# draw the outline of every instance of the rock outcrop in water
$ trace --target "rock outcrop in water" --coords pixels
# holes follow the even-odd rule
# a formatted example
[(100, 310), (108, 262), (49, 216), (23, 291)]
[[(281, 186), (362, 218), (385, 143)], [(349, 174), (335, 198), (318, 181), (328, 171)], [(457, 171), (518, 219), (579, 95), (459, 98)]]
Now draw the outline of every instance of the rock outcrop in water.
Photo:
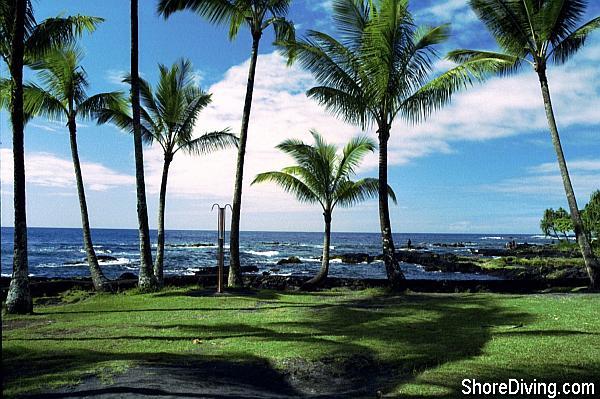
[(282, 259), (277, 262), (277, 265), (292, 264), (301, 264), (302, 262), (299, 258), (295, 256), (292, 256), (286, 259)]
[(370, 263), (374, 261), (375, 257), (370, 255), (366, 253), (345, 253), (347, 254), (336, 255), (331, 258), (334, 259), (341, 259), (342, 263), (351, 264), (357, 264), (365, 262)]

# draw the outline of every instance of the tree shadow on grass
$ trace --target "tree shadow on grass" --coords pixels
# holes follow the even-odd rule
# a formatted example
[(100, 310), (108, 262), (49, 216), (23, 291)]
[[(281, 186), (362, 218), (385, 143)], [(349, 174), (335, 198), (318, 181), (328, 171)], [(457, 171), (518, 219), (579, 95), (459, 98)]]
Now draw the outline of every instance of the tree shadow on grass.
[[(234, 321), (209, 325), (201, 320), (170, 324), (146, 322), (141, 327), (168, 333), (129, 336), (115, 332), (106, 336), (58, 337), (53, 338), (82, 343), (88, 342), (98, 350), (35, 350), (23, 343), (4, 352), (6, 379), (14, 385), (16, 379), (52, 379), (53, 374), (116, 360), (132, 361), (139, 365), (122, 377), (116, 377), (116, 386), (112, 387), (84, 383), (78, 390), (87, 390), (88, 395), (119, 395), (127, 393), (150, 396), (199, 397), (205, 396), (218, 398), (241, 397), (271, 398), (319, 395), (326, 397), (374, 397), (376, 391), (395, 392), (404, 384), (423, 385), (424, 391), (434, 389), (436, 397), (460, 397), (460, 381), (445, 382), (423, 376), (424, 371), (452, 363), (467, 360), (483, 354), (484, 348), (500, 329), (502, 334), (530, 336), (537, 334), (568, 338), (580, 331), (517, 331), (533, 320), (533, 316), (519, 309), (503, 307), (493, 296), (474, 295), (380, 295), (369, 298), (317, 304), (295, 303), (275, 300), (256, 307), (251, 317), (262, 317), (262, 311), (285, 310), (286, 317), (279, 320), (272, 314), (259, 323), (237, 316)], [(499, 381), (510, 378), (538, 378), (542, 375), (555, 381), (590, 378), (594, 372), (587, 364), (579, 370), (561, 371), (561, 365), (544, 365), (536, 368), (525, 364), (518, 364), (511, 368), (477, 368), (475, 377), (484, 381)], [(173, 353), (120, 353), (109, 349), (121, 340), (129, 340), (177, 342), (190, 341), (196, 338), (209, 342), (217, 339), (227, 343), (237, 340), (237, 346), (231, 346), (218, 357), (202, 353), (202, 346)], [(275, 355), (264, 351), (283, 352), (290, 349), (290, 355), (277, 355), (278, 363), (268, 361)], [(163, 377), (147, 380), (143, 373), (154, 373), (156, 368)], [(31, 336), (30, 340), (43, 340), (47, 338)], [(409, 392), (402, 397), (420, 397)]]

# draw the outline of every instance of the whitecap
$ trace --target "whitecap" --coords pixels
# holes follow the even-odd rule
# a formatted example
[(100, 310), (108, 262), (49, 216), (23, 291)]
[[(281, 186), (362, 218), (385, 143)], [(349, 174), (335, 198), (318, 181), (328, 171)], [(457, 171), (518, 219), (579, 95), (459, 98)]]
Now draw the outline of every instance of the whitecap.
[(279, 254), (279, 251), (255, 251), (249, 250), (251, 251), (244, 251), (245, 253), (253, 255), (270, 257), (275, 256)]
[(99, 264), (103, 266), (119, 266), (126, 265), (131, 263), (131, 259), (123, 257), (119, 257), (114, 260), (99, 260)]
[(320, 264), (321, 260), (317, 258), (298, 258), (303, 262), (308, 262), (306, 263), (315, 262), (319, 262)]

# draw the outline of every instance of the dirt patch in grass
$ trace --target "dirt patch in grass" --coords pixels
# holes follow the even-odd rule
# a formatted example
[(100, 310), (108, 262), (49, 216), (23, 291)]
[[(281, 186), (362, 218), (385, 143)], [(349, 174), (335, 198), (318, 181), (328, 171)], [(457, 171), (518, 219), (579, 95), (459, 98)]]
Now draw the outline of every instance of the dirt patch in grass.
[(46, 320), (24, 319), (11, 319), (7, 320), (3, 317), (2, 327), (3, 331), (8, 331), (16, 329), (34, 327), (44, 326), (53, 322), (50, 320)]

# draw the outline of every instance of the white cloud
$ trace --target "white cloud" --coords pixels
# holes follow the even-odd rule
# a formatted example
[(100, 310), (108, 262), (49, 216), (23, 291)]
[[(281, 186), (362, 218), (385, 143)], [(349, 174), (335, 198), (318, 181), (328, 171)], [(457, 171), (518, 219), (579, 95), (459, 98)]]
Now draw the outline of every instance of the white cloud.
[(55, 127), (44, 124), (31, 122), (30, 124), (29, 122), (29, 126), (43, 130), (47, 132), (55, 133), (59, 132), (59, 129), (55, 128)]
[[(549, 162), (537, 165), (527, 169), (527, 173), (521, 177), (506, 179), (492, 185), (487, 185), (483, 187), (486, 190), (504, 193), (515, 194), (523, 194), (539, 196), (565, 197), (563, 182), (556, 162)], [(587, 159), (577, 159), (567, 162), (570, 176), (577, 198), (585, 203), (592, 192), (600, 188), (600, 159), (595, 160)]]
[[(309, 141), (313, 139), (308, 133), (310, 129), (317, 129), (331, 142), (341, 145), (354, 135), (360, 132), (356, 127), (350, 126), (327, 114), (316, 103), (305, 96), (305, 90), (313, 84), (312, 76), (296, 67), (288, 68), (283, 57), (275, 53), (259, 56), (248, 140), (244, 177), (244, 210), (249, 211), (272, 209), (298, 211), (316, 208), (308, 206), (289, 206), (293, 198), (273, 185), (265, 184), (254, 186), (248, 185), (256, 174), (268, 170), (277, 170), (292, 163), (289, 158), (273, 148), (286, 138), (294, 137)], [(231, 149), (204, 156), (194, 157), (178, 153), (169, 172), (168, 195), (222, 202), (231, 202), (235, 173), (237, 150)], [(213, 102), (200, 116), (196, 129), (197, 133), (231, 127), (233, 132), (239, 132), (247, 79), (248, 62), (230, 68), (222, 80), (208, 89), (213, 95)], [(163, 160), (160, 147), (153, 147), (146, 152), (147, 177), (149, 193), (159, 192)], [(371, 167), (377, 163), (374, 155), (369, 162)]]
[[(313, 76), (296, 66), (288, 68), (283, 57), (275, 53), (259, 55), (244, 174), (244, 209), (248, 212), (271, 210), (304, 210), (306, 206), (289, 206), (291, 197), (272, 185), (249, 186), (254, 175), (267, 169), (278, 169), (289, 164), (290, 159), (273, 148), (284, 139), (292, 137), (310, 140), (309, 129), (316, 128), (331, 142), (341, 145), (354, 135), (362, 133), (359, 128), (344, 123), (330, 115), (312, 100), (305, 97), (305, 91), (314, 84)], [(394, 125), (389, 146), (389, 165), (400, 165), (433, 153), (451, 153), (453, 143), (464, 141), (481, 141), (547, 130), (546, 120), (536, 77), (530, 70), (508, 78), (496, 78), (456, 95), (450, 105), (435, 114), (427, 121), (414, 127), (398, 119)], [(231, 202), (237, 152), (232, 149), (202, 157), (193, 157), (179, 153), (171, 167), (168, 195)], [(577, 73), (567, 68), (554, 68), (550, 73), (550, 83), (560, 127), (600, 124), (600, 99), (595, 93), (600, 87), (600, 69), (578, 65)], [(213, 103), (200, 115), (196, 133), (229, 127), (235, 132), (239, 131), (247, 78), (248, 62), (229, 68), (223, 79), (207, 89), (213, 94)], [(146, 154), (149, 192), (156, 193), (159, 189), (163, 158), (159, 147), (153, 147)], [(361, 172), (374, 175), (377, 163), (377, 155), (367, 156)]]
[(477, 21), (477, 17), (465, 0), (447, 0), (442, 2), (436, 2), (436, 4), (426, 8), (421, 9), (415, 12), (415, 19), (419, 24), (423, 19), (435, 25), (451, 22), (453, 29), (461, 34), (467, 34), (465, 33), (460, 33), (466, 31), (466, 26)]
[[(581, 159), (579, 160), (571, 161), (567, 161), (567, 166), (570, 172), (577, 171), (583, 171), (600, 172), (600, 160)], [(559, 170), (557, 162), (548, 162), (533, 167), (529, 169), (529, 173), (538, 173), (542, 174), (547, 173), (554, 173)]]
[(316, 0), (318, 1), (311, 0), (307, 0), (308, 6), (314, 11), (331, 11), (332, 7), (332, 0)]
[(124, 75), (125, 76), (128, 72), (129, 71), (121, 70), (111, 69), (106, 71), (106, 80), (111, 84), (122, 87), (127, 87), (128, 89), (128, 85), (123, 82)]
[[(45, 187), (58, 188), (75, 188), (75, 183), (73, 165), (71, 160), (61, 158), (53, 154), (41, 152), (26, 153), (25, 161), (26, 163), (26, 178), (28, 184)], [(97, 163), (89, 162), (82, 162), (81, 165), (83, 177), (86, 187), (93, 191), (104, 191), (112, 188), (123, 187), (131, 187), (134, 183), (134, 177), (120, 173)], [(2, 168), (0, 177), (2, 184), (8, 185), (12, 185), (13, 181), (13, 169), (12, 150), (5, 148), (1, 148), (0, 153), (2, 161)]]

